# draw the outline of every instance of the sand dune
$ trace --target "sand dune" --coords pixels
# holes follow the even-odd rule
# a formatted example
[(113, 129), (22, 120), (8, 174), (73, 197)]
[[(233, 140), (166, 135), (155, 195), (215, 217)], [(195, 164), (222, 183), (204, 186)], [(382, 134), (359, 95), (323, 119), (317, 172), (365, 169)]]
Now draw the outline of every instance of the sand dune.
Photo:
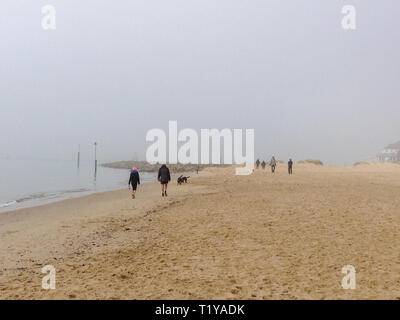
[[(128, 190), (104, 193), (0, 215), (0, 298), (6, 299), (288, 299), (400, 299), (400, 197), (400, 165), (372, 164), (353, 167), (336, 167), (295, 164), (293, 176), (287, 175), (285, 165), (279, 165), (274, 176), (267, 170), (256, 170), (251, 176), (235, 176), (233, 168), (207, 168), (185, 186), (170, 184), (169, 198), (162, 198), (158, 184), (141, 185), (135, 200), (130, 199)], [(48, 291), (41, 289), (41, 267), (49, 263), (57, 270), (57, 289)], [(345, 290), (341, 287), (342, 267), (351, 264), (357, 270), (357, 289)]]

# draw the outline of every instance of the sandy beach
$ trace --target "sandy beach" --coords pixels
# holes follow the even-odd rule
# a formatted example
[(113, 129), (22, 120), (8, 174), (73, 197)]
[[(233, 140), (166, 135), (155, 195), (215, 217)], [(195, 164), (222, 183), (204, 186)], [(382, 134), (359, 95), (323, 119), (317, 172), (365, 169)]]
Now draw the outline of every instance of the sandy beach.
[[(288, 176), (285, 165), (280, 163), (274, 176), (269, 170), (256, 170), (251, 176), (235, 176), (233, 167), (221, 168), (208, 168), (189, 179), (189, 183), (181, 186), (170, 183), (168, 198), (162, 198), (159, 183), (150, 183), (139, 186), (136, 200), (131, 199), (129, 189), (90, 195), (37, 207), (0, 214), (0, 299), (400, 299), (400, 164), (370, 164), (353, 167), (333, 167), (308, 164), (294, 166), (294, 175)], [(353, 265), (356, 270), (357, 289), (343, 290), (341, 268), (346, 265)], [(43, 275), (40, 268), (52, 264), (56, 270), (56, 290), (44, 290), (41, 286)]]

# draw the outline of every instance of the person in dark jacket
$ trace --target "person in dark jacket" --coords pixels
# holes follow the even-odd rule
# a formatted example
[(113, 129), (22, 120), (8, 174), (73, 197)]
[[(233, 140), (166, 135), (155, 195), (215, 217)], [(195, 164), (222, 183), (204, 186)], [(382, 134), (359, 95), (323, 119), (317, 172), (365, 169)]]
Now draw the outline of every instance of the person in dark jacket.
[(129, 188), (132, 187), (132, 199), (135, 199), (136, 189), (137, 189), (137, 185), (140, 184), (140, 179), (139, 174), (136, 167), (133, 167), (131, 171), (129, 180), (128, 184)]
[(163, 164), (160, 168), (158, 172), (158, 181), (160, 181), (162, 188), (162, 197), (167, 196), (167, 187), (168, 183), (171, 179), (169, 170), (165, 164)]
[(266, 166), (266, 162), (264, 161), (262, 161), (261, 165), (262, 169), (265, 169)]
[(291, 174), (292, 174), (293, 163), (292, 159), (289, 159), (288, 164), (288, 173)]

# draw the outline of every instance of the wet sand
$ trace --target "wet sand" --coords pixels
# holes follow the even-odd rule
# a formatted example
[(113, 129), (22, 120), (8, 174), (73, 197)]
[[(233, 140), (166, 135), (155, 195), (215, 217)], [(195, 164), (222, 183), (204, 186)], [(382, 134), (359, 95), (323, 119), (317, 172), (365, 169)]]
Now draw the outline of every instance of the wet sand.
[[(251, 176), (235, 176), (233, 168), (207, 168), (185, 185), (170, 184), (169, 197), (162, 198), (159, 184), (153, 182), (139, 187), (136, 200), (132, 200), (128, 189), (91, 195), (38, 207), (0, 214), (0, 299), (400, 299), (400, 165), (378, 164), (362, 165), (355, 167), (324, 167), (313, 165), (294, 165), (294, 175), (288, 176), (285, 165), (280, 164), (273, 176), (269, 170), (256, 170)], [(56, 268), (56, 290), (45, 290), (41, 288), (42, 277), (41, 268), (50, 264)], [(341, 268), (346, 265), (353, 265), (356, 270), (356, 290), (344, 290), (341, 286), (342, 277)]]

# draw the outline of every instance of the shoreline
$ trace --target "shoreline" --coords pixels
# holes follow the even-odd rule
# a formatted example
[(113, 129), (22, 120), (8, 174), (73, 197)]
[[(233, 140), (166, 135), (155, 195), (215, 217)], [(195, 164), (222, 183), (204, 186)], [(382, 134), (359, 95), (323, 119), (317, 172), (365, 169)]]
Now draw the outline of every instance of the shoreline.
[[(76, 196), (62, 199), (55, 199), (52, 201), (47, 202), (34, 205), (30, 205), (22, 207), (11, 209), (13, 210), (1, 211), (0, 209), (0, 223), (3, 216), (10, 214), (18, 214), (19, 212), (24, 213), (31, 211), (34, 211), (46, 208), (53, 205), (58, 206), (68, 205), (76, 203), (76, 200), (80, 200), (84, 202), (86, 200), (91, 201), (93, 196), (97, 196), (101, 197), (113, 194), (124, 194), (128, 191), (129, 196), (132, 190), (127, 188), (122, 188), (116, 187), (115, 189), (98, 191), (89, 191), (85, 194), (80, 194)], [(195, 177), (196, 172), (180, 172), (171, 174), (171, 181), (169, 185), (173, 184), (176, 177), (182, 174), (191, 174), (191, 178)], [(143, 181), (138, 187), (138, 191), (146, 185), (159, 186), (159, 181), (155, 180)]]
[[(100, 193), (0, 215), (0, 269), (0, 298), (5, 299), (400, 299), (398, 251), (400, 236), (397, 231), (400, 226), (399, 201), (396, 196), (400, 187), (400, 168), (388, 165), (375, 165), (353, 168), (294, 165), (294, 175), (289, 176), (282, 164), (274, 175), (268, 170), (256, 170), (251, 176), (235, 176), (233, 168), (208, 168), (191, 178), (188, 184), (177, 186), (175, 181), (170, 182), (168, 198), (162, 197), (159, 182), (140, 184), (136, 199), (131, 200), (129, 189)], [(42, 267), (51, 264), (57, 269), (57, 289), (48, 291), (41, 289)], [(341, 268), (350, 264), (357, 269), (357, 290), (343, 290), (340, 285), (342, 277)]]
[[(80, 198), (92, 195), (93, 194), (126, 190), (122, 186), (122, 180), (121, 182), (121, 186), (117, 186), (103, 190), (85, 190), (79, 191), (71, 190), (61, 191), (47, 192), (50, 193), (55, 193), (60, 195), (52, 198), (51, 195), (42, 197), (34, 198), (27, 200), (19, 202), (16, 200), (9, 201), (10, 205), (4, 206), (0, 206), (0, 216), (3, 214), (24, 209), (39, 207), (67, 200)], [(173, 181), (177, 176), (190, 174), (193, 177), (197, 173), (194, 171), (184, 171), (178, 172), (171, 173), (171, 181)], [(158, 182), (154, 172), (150, 171), (142, 171), (148, 174), (154, 174), (154, 178), (150, 180), (142, 180), (140, 185)], [(126, 170), (122, 168), (118, 168), (106, 167), (115, 170)]]
[[(43, 193), (42, 192), (43, 196), (39, 196), (35, 197), (36, 193), (26, 197), (31, 197), (31, 199), (27, 199), (22, 201), (17, 200), (13, 200), (9, 201), (2, 206), (0, 206), (0, 215), (9, 212), (37, 207), (59, 202), (71, 199), (75, 199), (88, 196), (93, 194), (116, 191), (125, 190), (122, 186), (123, 182), (121, 180), (120, 186), (109, 187), (104, 189), (96, 190), (85, 189), (75, 190), (76, 189), (61, 191), (55, 191)], [(142, 184), (144, 184), (156, 182), (156, 179), (146, 180), (148, 179), (142, 181)], [(8, 203), (10, 205), (4, 205)], [(151, 173), (145, 172), (149, 174)]]

